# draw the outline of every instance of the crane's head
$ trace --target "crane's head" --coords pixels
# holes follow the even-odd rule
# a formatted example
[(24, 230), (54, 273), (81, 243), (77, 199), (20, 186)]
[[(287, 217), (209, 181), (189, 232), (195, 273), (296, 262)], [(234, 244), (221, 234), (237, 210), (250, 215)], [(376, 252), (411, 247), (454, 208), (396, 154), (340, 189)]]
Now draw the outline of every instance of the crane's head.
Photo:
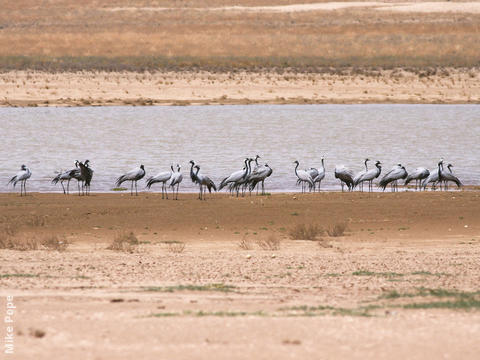
[(177, 170), (179, 173), (181, 169), (181, 165), (177, 164)]
[(21, 166), (21, 170), (26, 170), (26, 165), (22, 164)]
[(198, 170), (201, 168), (197, 165), (195, 165), (194, 168)]
[(376, 163), (376, 165), (381, 165), (381, 162), (377, 160)]
[(91, 160), (86, 159), (88, 160), (85, 160), (84, 165), (88, 167), (88, 165), (90, 161)]
[(189, 163), (193, 165), (195, 164), (193, 160), (189, 160), (191, 161)]
[(75, 160), (75, 166), (78, 167), (79, 161), (77, 160)]
[(144, 164), (140, 165), (140, 167), (143, 171), (144, 169), (144, 165), (142, 165)]
[(255, 162), (256, 161), (260, 158), (262, 158), (257, 154), (255, 158)]
[(299, 164), (298, 160), (296, 160), (292, 163), (299, 165)]
[(371, 160), (368, 158), (366, 158), (365, 161), (365, 163)]

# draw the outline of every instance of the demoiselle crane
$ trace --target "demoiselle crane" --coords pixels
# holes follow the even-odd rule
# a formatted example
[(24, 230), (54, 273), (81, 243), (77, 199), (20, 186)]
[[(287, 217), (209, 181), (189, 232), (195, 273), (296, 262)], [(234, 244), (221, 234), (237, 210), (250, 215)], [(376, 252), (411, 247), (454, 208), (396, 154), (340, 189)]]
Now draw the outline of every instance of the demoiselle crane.
[[(360, 183), (367, 181), (369, 182), (369, 192), (373, 192), (373, 180), (377, 178), (378, 178), (381, 173), (382, 168), (381, 167), (381, 163), (382, 162), (378, 161), (375, 164), (375, 169), (370, 169), (370, 170), (366, 172), (354, 181), (354, 186), (356, 186)], [(362, 190), (363, 192), (363, 187)]]
[(424, 167), (419, 167), (414, 170), (414, 171), (410, 172), (405, 180), (404, 186), (405, 184), (405, 186), (409, 184), (412, 180), (415, 180), (415, 190), (421, 189), (421, 185), (423, 180), (428, 178), (430, 175), (430, 171)]
[(206, 198), (203, 193), (204, 193), (203, 185), (204, 186), (206, 186), (210, 194), (212, 189), (216, 191), (218, 190), (217, 189), (213, 181), (207, 176), (200, 174), (199, 173), (200, 169), (200, 165), (195, 165), (196, 172), (195, 173), (196, 182), (199, 184), (200, 188), (199, 199), (202, 200), (206, 200)]
[(153, 184), (157, 183), (161, 183), (162, 185), (162, 199), (167, 198), (168, 200), (168, 195), (166, 183), (170, 180), (174, 171), (173, 166), (172, 164), (171, 166), (171, 171), (160, 172), (154, 176), (148, 178), (146, 188), (150, 189)]
[(353, 178), (354, 176), (352, 171), (344, 166), (345, 165), (337, 165), (335, 168), (334, 172), (335, 178), (339, 178), (341, 182), (342, 192), (344, 191), (344, 182), (347, 186), (349, 191), (353, 190), (353, 183), (354, 185)]
[(21, 165), (21, 169), (16, 175), (11, 178), (7, 185), (12, 183), (14, 188), (15, 187), (17, 182), (20, 182), (21, 188), (20, 194), (22, 197), (22, 190), (25, 197), (26, 195), (26, 181), (30, 178), (32, 174), (29, 168), (25, 165)]
[(398, 187), (397, 182), (400, 179), (405, 179), (408, 175), (407, 171), (406, 171), (405, 167), (400, 164), (394, 166), (381, 180), (379, 184), (379, 185), (385, 192), (385, 189), (388, 184), (391, 184), (392, 192), (398, 191)]
[(305, 183), (309, 184), (308, 185), (311, 190), (313, 186), (314, 185), (313, 180), (306, 170), (298, 170), (299, 163), (297, 159), (292, 163), (296, 164), (295, 169), (295, 173), (298, 179), (297, 183), (300, 182), (302, 186), (302, 193), (306, 192), (305, 191)]
[[(170, 183), (170, 187), (172, 187), (173, 196), (175, 200), (178, 200), (178, 196), (179, 186), (183, 179), (183, 176), (181, 172), (181, 167), (178, 163), (177, 165), (177, 171), (172, 174)], [(176, 197), (175, 196), (175, 186), (177, 186)]]
[(116, 187), (120, 187), (123, 182), (127, 181), (131, 181), (131, 195), (133, 195), (133, 186), (135, 182), (135, 188), (136, 194), (138, 197), (137, 185), (137, 181), (141, 179), (145, 176), (146, 171), (145, 173), (144, 165), (140, 165), (140, 167), (136, 168), (121, 176), (116, 180)]

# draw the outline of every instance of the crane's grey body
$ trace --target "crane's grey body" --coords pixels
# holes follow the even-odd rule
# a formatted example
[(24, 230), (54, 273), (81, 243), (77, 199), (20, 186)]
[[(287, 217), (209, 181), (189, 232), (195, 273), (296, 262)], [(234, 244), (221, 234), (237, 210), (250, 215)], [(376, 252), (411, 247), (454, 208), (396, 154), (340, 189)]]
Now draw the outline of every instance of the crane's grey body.
[(146, 172), (145, 173), (144, 165), (140, 165), (140, 167), (136, 168), (121, 176), (116, 180), (116, 187), (120, 187), (123, 182), (127, 181), (131, 181), (131, 195), (133, 195), (133, 186), (135, 183), (135, 192), (138, 197), (137, 182), (137, 181), (141, 179), (145, 176)]
[[(375, 168), (367, 171), (360, 176), (358, 178), (354, 179), (354, 186), (356, 186), (360, 183), (367, 181), (369, 182), (369, 192), (373, 192), (373, 180), (379, 177), (381, 173), (382, 168), (381, 167), (381, 163), (382, 162), (378, 161), (375, 164)], [(363, 187), (362, 190), (363, 192)]]
[(356, 174), (353, 180), (354, 183), (354, 187), (360, 184), (360, 189), (363, 193), (363, 182), (359, 182), (360, 178), (368, 172), (368, 161), (370, 161), (370, 159), (366, 158), (364, 162), (365, 168), (365, 170), (363, 170)]
[(415, 190), (421, 190), (421, 185), (423, 180), (428, 178), (430, 175), (430, 171), (424, 167), (419, 167), (414, 170), (414, 171), (410, 172), (405, 180), (404, 186), (408, 185), (410, 181), (415, 180)]
[(439, 182), (438, 171), (432, 171), (429, 176), (425, 179), (423, 181), (421, 184), (421, 189), (422, 187), (424, 191), (430, 182), (431, 184), (432, 182), (432, 190), (435, 190), (436, 188), (436, 184)]
[(258, 194), (258, 186), (261, 181), (262, 186), (262, 190), (261, 194), (265, 196), (265, 192), (264, 183), (265, 179), (269, 177), (273, 172), (273, 170), (268, 166), (270, 165), (266, 164), (262, 166), (260, 166), (255, 170), (254, 170), (250, 176), (249, 180), (250, 184), (250, 193), (256, 186), (257, 188), (257, 196)]
[(405, 179), (408, 175), (407, 171), (406, 171), (405, 167), (400, 164), (398, 164), (391, 169), (381, 180), (379, 184), (380, 187), (385, 191), (387, 185), (391, 183), (391, 188), (392, 192), (398, 192), (398, 180), (403, 179)]
[(342, 192), (344, 191), (344, 184), (346, 184), (349, 191), (353, 190), (354, 181), (353, 180), (354, 176), (352, 171), (344, 166), (345, 165), (337, 165), (335, 168), (334, 172), (335, 178), (339, 178), (341, 182)]
[(24, 196), (26, 196), (26, 181), (30, 178), (32, 174), (30, 170), (26, 165), (22, 165), (20, 170), (16, 175), (11, 178), (7, 185), (12, 183), (14, 188), (16, 186), (17, 182), (20, 182), (21, 188), (20, 192), (20, 196), (22, 196), (22, 191)]
[[(183, 176), (181, 172), (181, 167), (178, 163), (177, 165), (177, 171), (172, 174), (170, 182), (170, 187), (172, 187), (173, 197), (176, 200), (178, 200), (178, 196), (179, 186), (183, 179)], [(177, 186), (176, 197), (175, 194), (175, 186)]]
[[(52, 180), (52, 184), (57, 184), (59, 181), (62, 187), (62, 188), (65, 195), (69, 194), (69, 186), (70, 182), (72, 179), (76, 179), (75, 174), (78, 170), (79, 172), (78, 166), (78, 162), (76, 162), (76, 168), (64, 172), (60, 171)], [(66, 190), (63, 184), (64, 181), (67, 181), (67, 188)]]
[(439, 179), (440, 183), (443, 182), (445, 183), (444, 188), (445, 191), (448, 190), (448, 183), (449, 181), (454, 182), (457, 186), (459, 189), (462, 185), (462, 184), (458, 178), (454, 175), (451, 169), (454, 166), (450, 164), (446, 167), (448, 167), (449, 171), (445, 171), (443, 167), (443, 160), (441, 160), (438, 165), (438, 169)]
[(146, 188), (150, 189), (153, 184), (157, 183), (161, 183), (162, 185), (162, 199), (167, 198), (168, 200), (168, 195), (166, 183), (171, 179), (173, 172), (173, 165), (171, 165), (171, 171), (169, 171), (161, 172), (154, 176), (148, 178)]
[(230, 175), (222, 180), (220, 184), (218, 189), (219, 191), (225, 187), (226, 185), (230, 184), (232, 185), (230, 189), (231, 191), (235, 188), (237, 188), (237, 197), (238, 195), (238, 187), (237, 185), (248, 176), (248, 163), (249, 159), (247, 157), (244, 161), (245, 167), (241, 170), (236, 171), (234, 172)]
[(315, 187), (318, 182), (318, 190), (320, 193), (321, 187), (321, 182), (325, 177), (326, 172), (324, 162), (324, 157), (322, 157), (321, 160), (321, 167), (317, 170), (317, 174), (314, 178), (313, 176), (314, 187), (314, 191), (315, 191)]
[(314, 185), (313, 180), (309, 173), (307, 171), (303, 170), (298, 170), (299, 164), (298, 160), (294, 161), (294, 164), (296, 164), (295, 169), (295, 173), (298, 179), (296, 184), (300, 183), (302, 186), (302, 191), (300, 192), (304, 193), (305, 191), (305, 184), (309, 185), (310, 190), (312, 189)]
[(214, 183), (209, 177), (199, 173), (200, 169), (200, 166), (196, 165), (195, 164), (196, 171), (194, 174), (195, 182), (199, 184), (199, 199), (202, 200), (206, 200), (206, 198), (204, 195), (205, 190), (203, 188), (204, 186), (208, 188), (209, 194), (213, 188), (216, 192), (218, 190), (217, 189)]
[(90, 186), (93, 175), (93, 171), (94, 170), (89, 167), (89, 160), (86, 160), (85, 163), (79, 162), (78, 161), (78, 165), (80, 169), (80, 177), (83, 181), (82, 186), (82, 194), (87, 195), (91, 194), (90, 193)]

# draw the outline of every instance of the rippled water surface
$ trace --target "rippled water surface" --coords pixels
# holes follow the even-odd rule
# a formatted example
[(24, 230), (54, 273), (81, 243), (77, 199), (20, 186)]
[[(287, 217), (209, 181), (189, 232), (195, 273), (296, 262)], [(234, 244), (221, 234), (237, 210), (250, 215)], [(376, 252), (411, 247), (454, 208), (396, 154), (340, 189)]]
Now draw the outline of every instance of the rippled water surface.
[(131, 107), (29, 108), (0, 108), (1, 143), (0, 148), (0, 191), (13, 191), (5, 183), (17, 172), (21, 164), (29, 166), (33, 174), (27, 185), (30, 191), (60, 191), (60, 185), (54, 186), (50, 182), (56, 171), (72, 168), (75, 160), (90, 159), (94, 174), (91, 191), (110, 191), (119, 175), (141, 164), (145, 165), (148, 176), (168, 169), (171, 163), (181, 163), (184, 176), (180, 191), (197, 191), (190, 183), (188, 161), (192, 159), (201, 165), (202, 172), (217, 182), (232, 172), (243, 167), (242, 160), (247, 156), (253, 157), (257, 154), (274, 169), (273, 175), (266, 182), (267, 191), (296, 190), (293, 160), (299, 159), (301, 168), (319, 167), (322, 154), (326, 159), (327, 175), (323, 183), (326, 189), (339, 189), (339, 184), (333, 175), (335, 164), (344, 164), (356, 171), (362, 170), (364, 157), (382, 161), (385, 170), (400, 162), (409, 170), (419, 166), (434, 168), (440, 156), (454, 165), (455, 174), (466, 184), (480, 184), (480, 105), (248, 105), (243, 106)]

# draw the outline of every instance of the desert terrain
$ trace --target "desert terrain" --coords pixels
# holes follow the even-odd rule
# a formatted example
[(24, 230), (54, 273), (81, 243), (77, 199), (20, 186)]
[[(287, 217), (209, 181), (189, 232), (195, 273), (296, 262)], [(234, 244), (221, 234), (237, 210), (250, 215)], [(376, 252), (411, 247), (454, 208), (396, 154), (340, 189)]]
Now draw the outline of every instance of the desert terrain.
[(345, 1), (340, 2), (279, 0), (203, 1), (82, 1), (64, 0), (39, 4), (32, 0), (24, 0), (4, 5), (0, 17), (0, 106), (167, 105), (277, 103), (478, 103), (480, 99), (478, 54), (480, 50), (478, 35), (480, 23), (480, 4), (476, 2), (440, 1), (423, 2), (409, 1)]
[(451, 192), (355, 193), (281, 194), (235, 198), (222, 194), (212, 195), (205, 201), (196, 200), (196, 194), (180, 194), (178, 201), (162, 200), (159, 193), (142, 193), (137, 197), (126, 194), (94, 194), (85, 197), (35, 193), (23, 198), (15, 194), (0, 194), (0, 244), (0, 299), (4, 310), (6, 296), (14, 296), (14, 342), (16, 358), (57, 359), (129, 359), (133, 355), (142, 358), (300, 358), (451, 358), (474, 359), (479, 353), (480, 319), (480, 203), (478, 190)]

